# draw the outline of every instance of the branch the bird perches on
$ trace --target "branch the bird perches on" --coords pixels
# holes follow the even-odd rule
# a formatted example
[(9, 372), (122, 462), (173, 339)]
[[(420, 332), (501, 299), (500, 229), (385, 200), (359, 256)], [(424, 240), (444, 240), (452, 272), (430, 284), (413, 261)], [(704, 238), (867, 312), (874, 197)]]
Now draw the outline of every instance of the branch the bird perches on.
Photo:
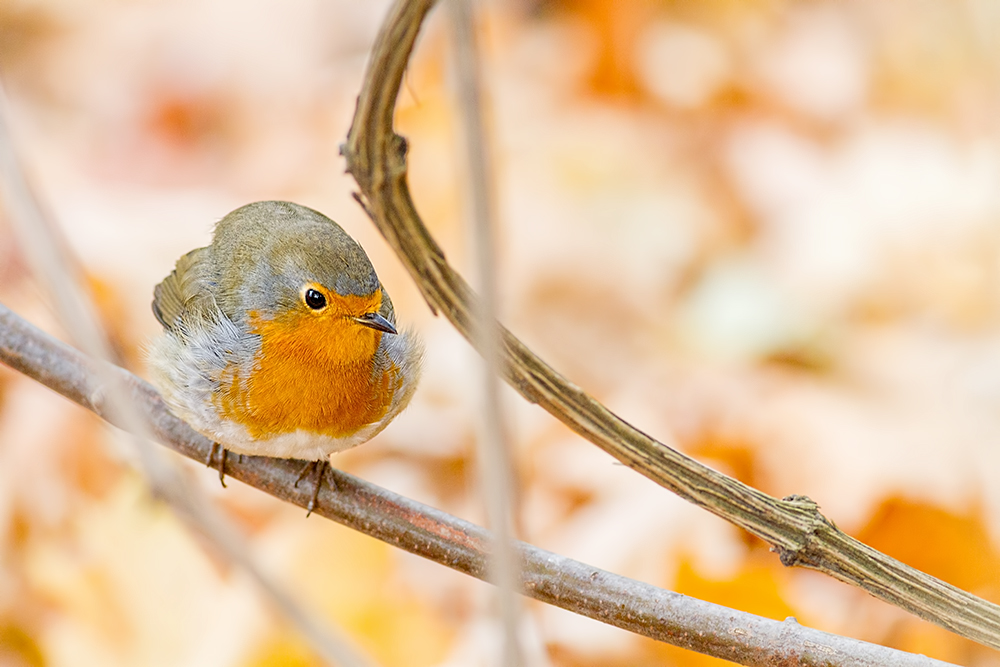
[[(779, 622), (709, 603), (610, 573), (524, 543), (518, 543), (522, 567), (522, 593), (530, 597), (657, 640), (741, 664), (755, 666), (836, 664), (866, 667), (942, 667), (948, 663), (818, 631), (798, 624), (794, 619)], [(316, 514), (463, 573), (485, 580), (490, 535), (485, 529), (393, 493), (333, 468), (328, 474), (334, 483), (322, 486)], [(108, 397), (90, 358), (39, 330), (0, 303), (0, 361), (112, 422)], [(203, 462), (213, 444), (168, 411), (162, 399), (149, 384), (118, 367), (113, 368), (157, 441), (194, 461)], [(294, 485), (303, 463), (295, 460), (245, 456), (232, 458), (226, 474), (277, 498), (305, 508), (311, 500), (312, 490)]]

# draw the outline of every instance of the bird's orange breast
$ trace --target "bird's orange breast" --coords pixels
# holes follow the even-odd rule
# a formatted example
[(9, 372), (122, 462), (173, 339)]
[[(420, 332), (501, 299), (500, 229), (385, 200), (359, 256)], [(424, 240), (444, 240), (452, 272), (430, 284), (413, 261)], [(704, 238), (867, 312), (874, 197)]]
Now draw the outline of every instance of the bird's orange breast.
[[(377, 421), (385, 415), (401, 382), (395, 365), (383, 372), (374, 372), (373, 361), (383, 334), (336, 315), (320, 316), (298, 309), (268, 320), (250, 315), (251, 330), (260, 336), (261, 347), (251, 369), (232, 367), (222, 376), (215, 406), (222, 417), (244, 425), (252, 437), (260, 439), (301, 430), (337, 438), (349, 436), (364, 426)], [(363, 312), (373, 305), (363, 302), (371, 297), (339, 297), (346, 301), (357, 299), (359, 303), (347, 303), (351, 311)]]

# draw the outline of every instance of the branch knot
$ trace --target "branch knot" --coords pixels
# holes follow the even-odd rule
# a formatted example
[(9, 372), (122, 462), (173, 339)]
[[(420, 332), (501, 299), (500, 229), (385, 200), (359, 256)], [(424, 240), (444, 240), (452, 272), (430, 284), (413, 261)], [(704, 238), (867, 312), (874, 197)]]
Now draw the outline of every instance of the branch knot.
[(799, 565), (808, 566), (814, 565), (814, 559), (812, 555), (814, 545), (820, 542), (819, 533), (823, 528), (835, 528), (834, 524), (819, 511), (819, 504), (807, 496), (794, 494), (782, 498), (782, 504), (801, 517), (803, 526), (797, 545), (791, 548), (780, 545), (774, 545), (771, 550), (777, 553), (782, 564), (788, 567)]

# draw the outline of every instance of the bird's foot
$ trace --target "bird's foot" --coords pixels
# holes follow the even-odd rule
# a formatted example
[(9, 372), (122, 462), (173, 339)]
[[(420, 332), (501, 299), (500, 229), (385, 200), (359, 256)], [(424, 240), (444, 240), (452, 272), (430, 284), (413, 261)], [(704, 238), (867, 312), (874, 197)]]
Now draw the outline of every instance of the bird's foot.
[(206, 461), (206, 467), (212, 467), (216, 451), (221, 450), (221, 452), (217, 466), (219, 473), (219, 479), (222, 486), (226, 489), (225, 478), (225, 468), (228, 451), (217, 442), (213, 442), (209, 455)]
[(297, 488), (300, 482), (312, 471), (317, 471), (317, 475), (314, 490), (310, 500), (307, 506), (307, 519), (316, 508), (318, 503), (318, 497), (329, 462), (325, 459), (321, 461), (312, 461), (306, 464), (300, 472), (293, 486)]

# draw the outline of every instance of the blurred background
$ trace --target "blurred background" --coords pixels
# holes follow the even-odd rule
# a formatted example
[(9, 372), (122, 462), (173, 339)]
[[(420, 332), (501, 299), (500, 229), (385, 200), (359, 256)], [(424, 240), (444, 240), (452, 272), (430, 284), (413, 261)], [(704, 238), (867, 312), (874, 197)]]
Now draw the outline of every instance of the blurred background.
[[(503, 321), (537, 353), (642, 430), (772, 495), (807, 494), (842, 528), (880, 550), (978, 595), (1000, 602), (1000, 5), (989, 0), (824, 1), (522, 0), (486, 3), (482, 42), (498, 183)], [(353, 200), (338, 147), (346, 135), (366, 56), (388, 2), (242, 0), (0, 0), (0, 65), (24, 159), (83, 263), (119, 352), (133, 370), (144, 375), (143, 345), (159, 330), (149, 308), (153, 288), (183, 252), (208, 243), (213, 223), (238, 205), (261, 199), (291, 199), (334, 217), (365, 246), (403, 321), (427, 339), (426, 374), (410, 409), (375, 440), (334, 460), (347, 471), (467, 519), (483, 522), (473, 460), (477, 415), (475, 356), (444, 319), (433, 317), (398, 262)], [(0, 665), (306, 666), (320, 664), (302, 640), (267, 606), (242, 574), (214, 558), (147, 491), (100, 420), (22, 376), (0, 367)], [(505, 396), (519, 472), (523, 539), (590, 564), (731, 607), (969, 665), (1000, 665), (1000, 657), (819, 574), (783, 568), (766, 546), (631, 472), (508, 390)], [(490, 660), (487, 586), (286, 505), (236, 482), (221, 490), (214, 471), (187, 464), (209, 494), (248, 534), (263, 563), (385, 666), (486, 665)], [(462, 164), (446, 16), (439, 7), (424, 28), (397, 112), (398, 129), (411, 140), (410, 182), (419, 210), (452, 262), (469, 276)], [(527, 603), (534, 645), (555, 666), (722, 664), (538, 604)], [(0, 213), (0, 301), (59, 336), (53, 313), (10, 236)]]

